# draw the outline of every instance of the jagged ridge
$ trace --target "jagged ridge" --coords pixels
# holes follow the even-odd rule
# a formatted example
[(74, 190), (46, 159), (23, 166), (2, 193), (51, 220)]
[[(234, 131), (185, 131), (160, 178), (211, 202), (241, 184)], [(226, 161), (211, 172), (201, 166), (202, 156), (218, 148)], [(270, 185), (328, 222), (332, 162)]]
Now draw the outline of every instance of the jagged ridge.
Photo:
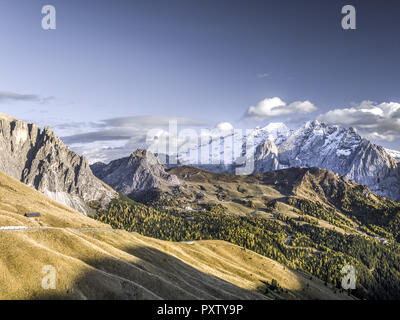
[(5, 115), (0, 115), (0, 170), (14, 178), (34, 188), (55, 200), (86, 214), (90, 213), (89, 202), (94, 201), (104, 205), (117, 196), (117, 193), (94, 176), (91, 171), (86, 158), (80, 156), (68, 148), (47, 126), (42, 130), (35, 124), (21, 121)]

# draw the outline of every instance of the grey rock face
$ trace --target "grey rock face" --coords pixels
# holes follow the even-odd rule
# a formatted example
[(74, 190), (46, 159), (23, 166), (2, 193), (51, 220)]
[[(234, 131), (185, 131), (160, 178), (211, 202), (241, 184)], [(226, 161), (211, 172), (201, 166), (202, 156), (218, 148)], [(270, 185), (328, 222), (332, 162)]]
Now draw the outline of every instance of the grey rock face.
[(279, 168), (278, 149), (273, 141), (267, 140), (261, 143), (256, 147), (255, 155), (254, 172), (267, 172), (276, 170)]
[(55, 200), (86, 214), (90, 213), (89, 201), (97, 201), (103, 206), (117, 196), (117, 192), (95, 177), (91, 171), (86, 158), (80, 156), (71, 150), (47, 127), (43, 130), (39, 129), (37, 125), (17, 120), (0, 113), (0, 171), (34, 188)]
[(128, 157), (112, 161), (108, 164), (100, 163), (96, 163), (91, 166), (94, 174), (100, 179), (117, 190), (126, 195), (132, 195), (133, 193), (142, 192), (154, 189), (162, 189), (166, 187), (179, 185), (180, 183), (178, 179), (175, 175), (171, 175), (166, 172), (164, 167), (156, 156), (150, 152), (145, 150), (137, 150)]

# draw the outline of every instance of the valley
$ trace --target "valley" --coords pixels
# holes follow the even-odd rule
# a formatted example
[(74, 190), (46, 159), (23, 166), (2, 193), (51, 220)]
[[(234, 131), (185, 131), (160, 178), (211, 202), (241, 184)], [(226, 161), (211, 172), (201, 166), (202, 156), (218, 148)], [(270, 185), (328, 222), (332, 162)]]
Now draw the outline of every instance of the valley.
[[(301, 273), (290, 269), (272, 260), (237, 246), (221, 241), (197, 241), (192, 244), (158, 240), (122, 230), (115, 230), (106, 224), (100, 223), (50, 199), (29, 187), (0, 172), (0, 229), (9, 226), (18, 226), (23, 229), (0, 231), (0, 299), (7, 299), (348, 299), (347, 294), (336, 292), (324, 286), (323, 282), (317, 279), (311, 280)], [(41, 287), (42, 276), (42, 267), (51, 264), (57, 271), (56, 290), (46, 290)], [(27, 212), (41, 212), (40, 221), (29, 220), (23, 215)], [(279, 283), (280, 288), (266, 292), (267, 284), (274, 279)]]

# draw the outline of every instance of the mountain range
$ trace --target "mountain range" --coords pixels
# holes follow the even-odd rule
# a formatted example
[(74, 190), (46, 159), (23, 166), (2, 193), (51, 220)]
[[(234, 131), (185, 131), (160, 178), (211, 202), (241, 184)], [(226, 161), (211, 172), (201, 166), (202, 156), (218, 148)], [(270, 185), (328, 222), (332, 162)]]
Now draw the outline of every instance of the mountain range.
[[(188, 150), (178, 155), (179, 164), (193, 166), (218, 173), (234, 173), (240, 165), (230, 145), (225, 145), (225, 141), (233, 141), (242, 152), (238, 155), (247, 157), (254, 153), (254, 172), (264, 172), (293, 167), (317, 167), (327, 169), (367, 186), (374, 192), (397, 201), (400, 201), (400, 171), (398, 162), (400, 152), (383, 148), (360, 136), (354, 128), (346, 128), (335, 125), (330, 125), (316, 120), (308, 122), (302, 127), (296, 130), (290, 130), (284, 123), (271, 123), (265, 127), (258, 127), (250, 132), (246, 137), (233, 133), (226, 135), (216, 143), (212, 138), (208, 144), (204, 144), (195, 149)], [(209, 158), (218, 159), (217, 163), (209, 164), (199, 163), (197, 155), (209, 150)], [(254, 143), (245, 153), (247, 136), (251, 136)], [(233, 160), (225, 163), (224, 159)]]
[[(150, 190), (170, 188), (179, 188), (180, 183), (178, 178), (166, 172), (166, 168), (150, 151), (138, 150), (127, 157), (115, 160), (108, 164), (98, 163), (89, 166), (87, 159), (70, 150), (48, 127), (41, 129), (35, 124), (27, 123), (0, 113), (0, 170), (56, 200), (86, 214), (90, 214), (92, 204), (105, 205), (118, 196), (114, 189), (128, 196), (140, 196)], [(312, 120), (297, 130), (291, 130), (282, 123), (271, 123), (264, 127), (257, 127), (249, 133), (254, 141), (254, 148), (246, 151), (254, 153), (254, 173), (271, 171), (293, 167), (317, 167), (330, 170), (369, 187), (372, 192), (388, 197), (396, 201), (400, 201), (400, 171), (397, 159), (399, 153), (379, 146), (360, 136), (355, 129), (326, 124)], [(179, 165), (190, 165), (218, 173), (234, 173), (236, 168), (240, 166), (232, 156), (232, 163), (198, 164), (192, 155), (202, 153), (201, 148), (207, 148), (215, 159), (229, 159), (224, 152), (231, 152), (236, 147), (228, 148), (213, 143), (212, 147), (208, 145), (200, 145), (196, 151), (190, 150), (178, 155)], [(245, 155), (247, 136), (238, 136), (232, 133), (230, 137), (241, 150), (241, 155)], [(219, 141), (223, 145), (229, 134)]]
[[(7, 297), (40, 298), (45, 297), (30, 273), (49, 261), (63, 268), (62, 287), (51, 297), (96, 298), (243, 298), (266, 299), (344, 298), (340, 283), (342, 267), (350, 263), (357, 267), (358, 286), (355, 295), (360, 298), (398, 298), (399, 274), (400, 204), (378, 194), (385, 194), (396, 200), (398, 186), (398, 169), (396, 160), (383, 148), (360, 137), (356, 131), (314, 121), (293, 132), (282, 124), (272, 124), (249, 132), (256, 144), (252, 147), (255, 155), (254, 172), (249, 175), (232, 174), (239, 163), (210, 165), (212, 172), (181, 164), (183, 160), (191, 162), (190, 153), (179, 155), (180, 165), (172, 167), (164, 166), (157, 156), (146, 150), (137, 150), (127, 157), (105, 163), (95, 163), (90, 167), (87, 160), (69, 149), (51, 130), (1, 114), (0, 119), (0, 204), (0, 231), (3, 260), (8, 262), (1, 274), (4, 283), (11, 283), (0, 294)], [(242, 137), (231, 136), (241, 151), (248, 149)], [(28, 219), (26, 212), (40, 212), (40, 221)], [(207, 147), (220, 155), (223, 148), (214, 145)], [(68, 206), (94, 218), (86, 217)], [(18, 280), (22, 274), (23, 285)]]

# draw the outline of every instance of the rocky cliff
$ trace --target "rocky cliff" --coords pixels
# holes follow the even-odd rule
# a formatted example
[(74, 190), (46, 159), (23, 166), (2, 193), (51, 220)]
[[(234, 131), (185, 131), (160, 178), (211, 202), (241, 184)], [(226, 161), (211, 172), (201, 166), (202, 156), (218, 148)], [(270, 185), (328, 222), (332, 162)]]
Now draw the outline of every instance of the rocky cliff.
[(86, 214), (90, 213), (90, 202), (95, 201), (104, 205), (117, 196), (116, 192), (93, 175), (86, 159), (71, 151), (47, 126), (42, 130), (35, 124), (24, 122), (0, 113), (0, 171), (5, 173), (36, 189), (53, 199)]

